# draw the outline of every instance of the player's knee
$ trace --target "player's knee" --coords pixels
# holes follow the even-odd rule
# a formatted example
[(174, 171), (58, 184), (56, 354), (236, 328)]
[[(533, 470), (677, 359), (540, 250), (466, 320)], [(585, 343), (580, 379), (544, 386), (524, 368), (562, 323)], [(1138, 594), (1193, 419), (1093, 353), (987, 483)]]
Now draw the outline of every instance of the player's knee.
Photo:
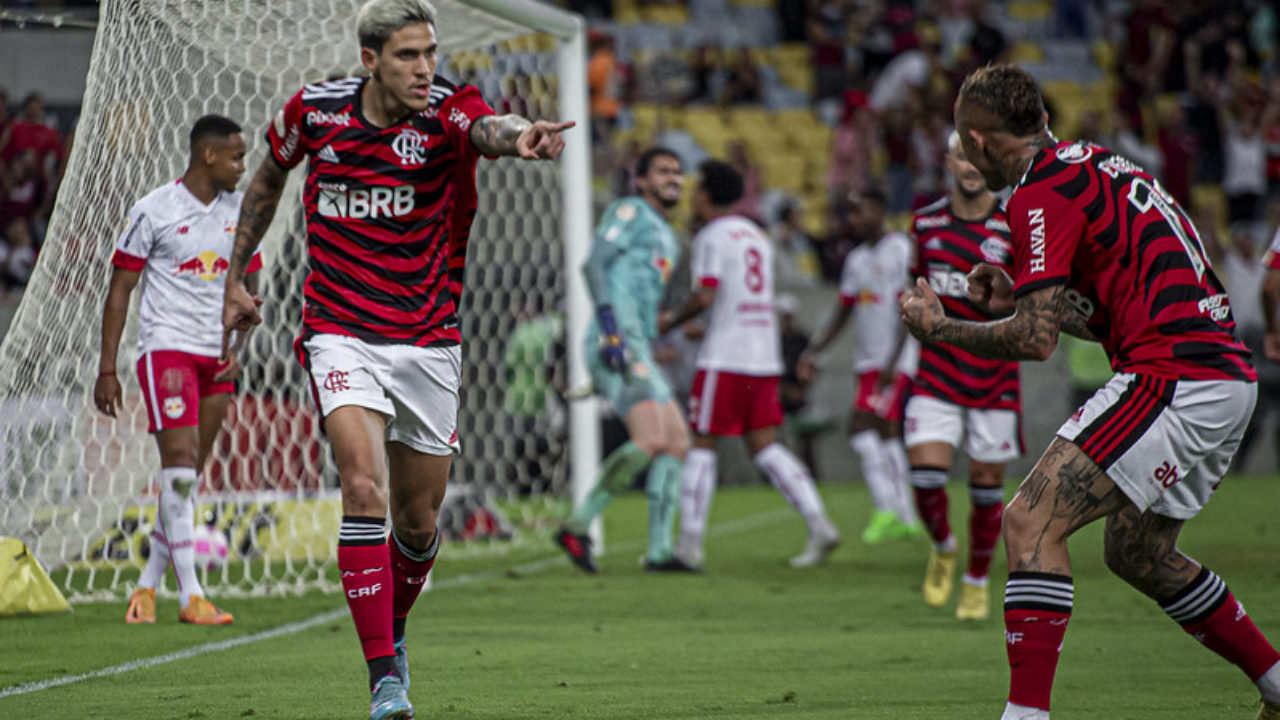
[(691, 444), (687, 435), (682, 434), (672, 439), (668, 442), (664, 454), (668, 454), (683, 463), (688, 453), (691, 448)]
[(661, 436), (657, 435), (645, 435), (632, 438), (633, 444), (650, 458), (656, 457), (658, 455), (664, 453), (665, 445)]
[(434, 511), (413, 513), (407, 512), (398, 513), (393, 519), (394, 532), (401, 542), (415, 550), (426, 550), (437, 530), (438, 513)]
[(341, 478), (342, 495), (345, 514), (355, 514), (380, 516), (385, 514), (387, 505), (387, 492), (381, 480), (374, 473), (351, 472)]
[(1034, 543), (1034, 539), (1041, 528), (1038, 528), (1036, 519), (1026, 506), (1016, 498), (1004, 508), (1002, 520), (1002, 533), (1008, 553), (1012, 557)]

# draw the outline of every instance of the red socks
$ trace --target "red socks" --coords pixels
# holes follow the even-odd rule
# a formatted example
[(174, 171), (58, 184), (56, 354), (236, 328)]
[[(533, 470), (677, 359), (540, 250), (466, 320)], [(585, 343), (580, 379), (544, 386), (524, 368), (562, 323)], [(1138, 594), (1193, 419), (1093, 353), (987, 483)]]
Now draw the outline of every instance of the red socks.
[(439, 545), (439, 532), (436, 533), (426, 551), (418, 553), (402, 545), (393, 530), (389, 544), (392, 579), (394, 589), (393, 616), (396, 620), (401, 620), (408, 615), (426, 582), (428, 575), (434, 564)]
[(1165, 612), (1189, 633), (1208, 648), (1242, 669), (1251, 680), (1256, 681), (1280, 659), (1280, 655), (1259, 631), (1222, 580), (1211, 571), (1202, 567), (1200, 574), (1190, 584), (1171, 599), (1161, 605)]
[(343, 516), (338, 547), (338, 563), (343, 589), (366, 660), (393, 655), (392, 635), (393, 584), (389, 552), (385, 537), (384, 522), (381, 518)]
[(967, 576), (976, 579), (985, 578), (988, 574), (995, 548), (1000, 538), (1003, 509), (1003, 487), (971, 487), (970, 492), (972, 503), (970, 518), (970, 550)]
[(1008, 702), (1049, 711), (1054, 676), (1073, 603), (1073, 586), (1071, 577), (1045, 573), (1010, 572), (1005, 595), (1005, 617), (1007, 654), (1011, 672)]

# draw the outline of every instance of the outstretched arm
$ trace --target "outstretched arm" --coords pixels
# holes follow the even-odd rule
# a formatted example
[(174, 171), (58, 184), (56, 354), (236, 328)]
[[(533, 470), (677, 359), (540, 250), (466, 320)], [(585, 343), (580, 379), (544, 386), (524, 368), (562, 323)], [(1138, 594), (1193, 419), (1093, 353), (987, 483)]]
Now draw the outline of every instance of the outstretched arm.
[(227, 272), (223, 315), (224, 337), (222, 358), (227, 360), (229, 335), (232, 330), (246, 331), (261, 322), (257, 308), (262, 302), (246, 288), (244, 278), (248, 266), (273, 218), (283, 192), (288, 172), (272, 156), (266, 156), (255, 174), (243, 200), (233, 249)]
[(468, 132), (472, 144), (484, 154), (495, 156), (513, 156), (525, 159), (556, 159), (564, 149), (564, 140), (560, 133), (576, 125), (574, 121), (555, 123), (544, 121), (533, 122), (517, 115), (485, 115), (473, 123)]
[(1013, 315), (993, 322), (973, 322), (946, 317), (938, 297), (922, 278), (913, 289), (902, 295), (900, 302), (903, 321), (919, 340), (952, 344), (987, 357), (1010, 360), (1046, 360), (1056, 347), (1059, 332), (1063, 323), (1063, 305), (1064, 285), (1052, 285), (1026, 293), (1015, 300)]
[(659, 326), (659, 333), (664, 334), (672, 328), (679, 326), (699, 315), (713, 304), (715, 296), (715, 289), (708, 287), (700, 287), (694, 289), (690, 294), (683, 307), (673, 313), (660, 317)]

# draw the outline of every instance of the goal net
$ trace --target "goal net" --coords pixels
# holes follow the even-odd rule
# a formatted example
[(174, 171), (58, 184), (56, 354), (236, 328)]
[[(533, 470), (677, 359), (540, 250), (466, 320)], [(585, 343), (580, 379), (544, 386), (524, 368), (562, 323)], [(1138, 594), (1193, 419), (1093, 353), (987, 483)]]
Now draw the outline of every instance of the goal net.
[[(354, 30), (357, 0), (106, 0), (102, 5), (86, 92), (68, 169), (34, 274), (0, 352), (0, 535), (25, 539), (71, 600), (124, 597), (149, 551), (158, 463), (135, 373), (136, 299), (118, 361), (125, 399), (123, 412), (114, 420), (96, 412), (92, 400), (100, 343), (100, 319), (111, 270), (108, 262), (130, 206), (152, 189), (181, 176), (187, 160), (187, 134), (196, 118), (208, 113), (226, 114), (245, 128), (250, 176), (268, 149), (262, 133), (287, 98), (305, 83), (362, 73)], [(456, 458), (441, 528), (451, 540), (519, 536), (570, 494), (568, 416), (586, 417), (566, 406), (561, 391), (570, 384), (565, 347), (580, 335), (577, 318), (565, 319), (566, 297), (582, 292), (565, 266), (580, 254), (578, 240), (589, 219), (565, 194), (589, 195), (586, 131), (579, 129), (561, 163), (482, 161), (478, 176), (480, 205), (472, 235), (461, 313), (464, 375), (458, 431), (464, 452)], [(337, 475), (291, 343), (300, 328), (302, 280), (307, 270), (299, 171), (294, 172), (263, 248), (263, 323), (249, 340), (240, 387), (203, 475), (196, 519), (217, 527), (229, 539), (229, 562), (206, 569), (206, 580), (220, 596), (335, 587), (334, 548), (340, 512)], [(561, 81), (581, 82), (581, 31), (574, 16), (525, 0), (436, 0), (444, 77), (477, 86), (494, 108), (552, 120), (582, 108)], [(210, 282), (224, 282), (210, 262)]]

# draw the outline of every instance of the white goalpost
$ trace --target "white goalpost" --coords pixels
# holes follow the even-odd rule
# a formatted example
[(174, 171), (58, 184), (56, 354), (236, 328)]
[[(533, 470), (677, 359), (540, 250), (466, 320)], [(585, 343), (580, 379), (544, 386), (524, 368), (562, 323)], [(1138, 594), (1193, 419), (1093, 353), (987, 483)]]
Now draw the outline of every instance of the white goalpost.
[[(41, 254), (12, 326), (0, 345), (0, 535), (24, 539), (71, 600), (124, 598), (145, 559), (154, 511), (153, 481), (159, 467), (135, 375), (136, 301), (118, 358), (126, 405), (115, 421), (96, 412), (92, 399), (111, 252), (130, 206), (147, 192), (180, 176), (187, 160), (186, 136), (195, 119), (210, 112), (229, 116), (245, 127), (250, 175), (268, 149), (262, 133), (287, 98), (305, 83), (361, 72), (353, 22), (360, 0), (103, 0), (74, 148)], [(454, 540), (501, 535), (551, 531), (522, 517), (550, 516), (589, 489), (599, 459), (599, 428), (595, 401), (566, 401), (564, 390), (589, 384), (580, 351), (591, 307), (579, 269), (588, 252), (591, 221), (590, 135), (587, 111), (584, 28), (580, 17), (531, 0), (436, 0), (444, 77), (477, 86), (490, 104), (534, 117), (578, 120), (559, 162), (480, 161), (478, 212), (472, 235), (461, 311), (464, 371), (459, 430), (463, 453), (456, 458), (441, 528)], [(263, 247), (263, 321), (242, 358), (246, 370), (202, 481), (197, 514), (228, 536), (231, 561), (205, 571), (216, 596), (291, 592), (337, 587), (333, 560), (339, 514), (336, 473), (291, 344), (299, 329), (306, 254), (300, 191), (302, 172), (294, 173)]]

